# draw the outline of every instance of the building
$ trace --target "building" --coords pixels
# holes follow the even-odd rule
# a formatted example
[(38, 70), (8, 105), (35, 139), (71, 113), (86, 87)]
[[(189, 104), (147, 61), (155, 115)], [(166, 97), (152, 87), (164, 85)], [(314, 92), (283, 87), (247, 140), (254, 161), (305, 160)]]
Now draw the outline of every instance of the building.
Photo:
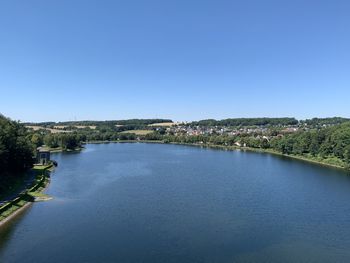
[(44, 165), (45, 165), (49, 164), (50, 160), (50, 151), (46, 148), (42, 147), (38, 147), (37, 150), (37, 161), (36, 159), (37, 164)]

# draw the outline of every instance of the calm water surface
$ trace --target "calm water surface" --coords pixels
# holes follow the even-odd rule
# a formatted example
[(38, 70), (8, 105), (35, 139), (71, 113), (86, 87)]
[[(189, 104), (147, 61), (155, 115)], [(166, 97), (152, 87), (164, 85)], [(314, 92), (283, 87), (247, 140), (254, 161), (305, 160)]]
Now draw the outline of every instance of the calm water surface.
[(46, 192), (55, 199), (48, 202), (35, 203), (9, 224), (0, 229), (0, 262), (60, 262), (147, 262), (212, 262), (350, 262), (350, 177), (344, 172), (298, 161), (264, 154), (235, 151), (223, 151), (183, 146), (135, 143), (131, 144), (114, 144), (88, 145), (82, 153), (66, 154), (54, 154), (53, 158), (60, 164), (52, 175), (52, 181)]

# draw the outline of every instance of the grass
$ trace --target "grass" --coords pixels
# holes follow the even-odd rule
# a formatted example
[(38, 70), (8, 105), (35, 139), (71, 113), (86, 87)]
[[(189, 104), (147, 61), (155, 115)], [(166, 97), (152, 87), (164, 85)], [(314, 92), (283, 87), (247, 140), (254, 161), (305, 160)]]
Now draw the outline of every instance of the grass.
[(28, 194), (33, 197), (47, 197), (49, 196), (40, 192), (29, 192)]
[[(52, 197), (48, 195), (41, 192), (29, 192), (28, 195), (32, 197), (35, 201), (47, 201), (52, 199)], [(40, 189), (39, 191), (41, 191)]]
[(150, 124), (147, 126), (156, 127), (170, 127), (175, 125), (175, 123), (171, 122), (165, 122), (163, 123), (156, 123)]
[(41, 129), (49, 131), (52, 133), (69, 133), (73, 131), (71, 131), (56, 129), (48, 128), (40, 126), (29, 125), (24, 127), (27, 127), (25, 128), (31, 129), (35, 131), (41, 130)]
[(47, 149), (52, 153), (57, 152), (62, 152), (63, 150), (63, 148), (61, 147), (57, 147), (53, 148), (51, 147)]
[(7, 209), (7, 210), (2, 213), (1, 212), (1, 217), (5, 218), (7, 217), (20, 208), (20, 206), (14, 205), (12, 205), (12, 206)]
[(48, 165), (34, 165), (33, 170), (36, 171), (41, 171), (46, 170), (52, 166), (52, 164)]
[(138, 135), (145, 135), (149, 134), (153, 132), (153, 130), (126, 130), (128, 131), (124, 131), (120, 133), (126, 133)]
[(0, 214), (0, 222), (3, 218), (4, 219), (20, 208), (24, 206), (27, 202), (27, 198), (28, 199), (24, 194), (22, 197), (18, 198), (15, 199), (18, 201), (14, 201), (6, 204), (1, 207), (2, 208), (6, 206), (6, 210), (2, 211)]
[(0, 221), (6, 218), (29, 202), (33, 202), (35, 198), (38, 201), (43, 201), (53, 199), (49, 196), (41, 193), (45, 188), (49, 182), (49, 178), (43, 173), (53, 165), (48, 165), (44, 166), (34, 166), (33, 169), (37, 174), (32, 186), (28, 187), (27, 190), (16, 198), (0, 207), (1, 210), (0, 215)]
[(54, 129), (60, 129), (60, 130), (70, 127), (78, 129), (83, 129), (87, 128), (92, 129), (96, 129), (96, 126), (94, 125), (70, 125), (72, 126), (68, 125), (58, 125), (54, 126)]
[(78, 147), (74, 149), (67, 149), (65, 150), (61, 147), (57, 147), (53, 148), (51, 147), (46, 148), (52, 153), (65, 152), (63, 151), (67, 152), (71, 152), (80, 151), (84, 148), (82, 147)]

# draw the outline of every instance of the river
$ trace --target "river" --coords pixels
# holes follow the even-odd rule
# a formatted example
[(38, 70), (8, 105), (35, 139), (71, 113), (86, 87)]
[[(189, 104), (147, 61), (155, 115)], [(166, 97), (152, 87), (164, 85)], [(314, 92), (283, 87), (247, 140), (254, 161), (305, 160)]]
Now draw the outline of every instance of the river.
[(8, 224), (0, 227), (0, 262), (66, 263), (71, 262), (142, 262), (151, 263), (182, 262), (350, 262), (350, 178), (344, 171), (268, 154), (238, 151), (227, 151), (177, 145), (137, 143), (121, 143), (117, 144), (89, 144), (81, 153), (56, 153), (51, 156), (60, 164), (51, 175), (51, 183), (45, 192), (55, 198), (51, 201), (34, 203)]

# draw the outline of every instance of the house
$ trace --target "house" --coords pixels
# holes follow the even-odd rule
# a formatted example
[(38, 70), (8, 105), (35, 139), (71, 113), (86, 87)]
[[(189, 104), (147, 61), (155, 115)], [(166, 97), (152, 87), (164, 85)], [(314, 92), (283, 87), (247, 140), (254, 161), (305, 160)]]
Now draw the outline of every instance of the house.
[(47, 148), (43, 147), (38, 147), (37, 150), (37, 161), (36, 159), (37, 164), (44, 165), (45, 165), (49, 164), (50, 160), (50, 152)]

